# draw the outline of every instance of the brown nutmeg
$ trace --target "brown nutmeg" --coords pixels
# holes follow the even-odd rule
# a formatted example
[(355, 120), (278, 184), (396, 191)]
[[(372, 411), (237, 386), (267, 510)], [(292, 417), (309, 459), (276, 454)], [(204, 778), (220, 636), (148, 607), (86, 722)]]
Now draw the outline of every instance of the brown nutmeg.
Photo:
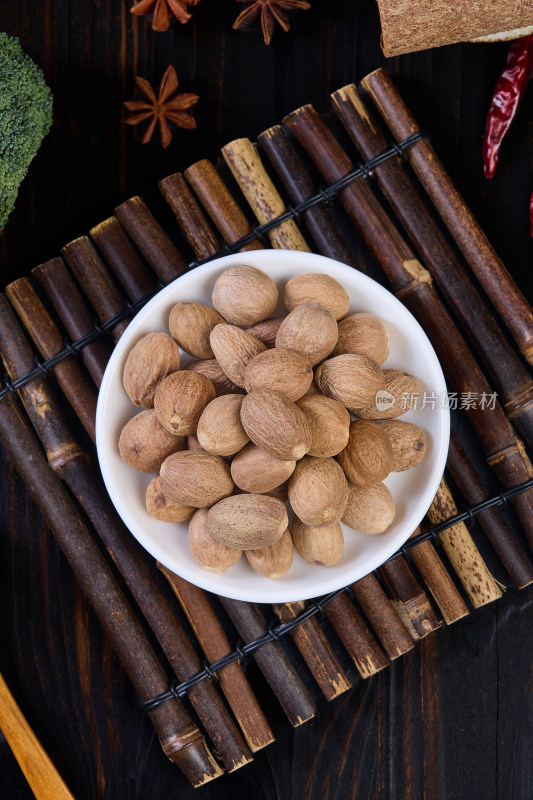
[(275, 579), (280, 577), (287, 573), (293, 563), (294, 551), (294, 547), (290, 530), (286, 529), (279, 540), (268, 546), (259, 548), (246, 550), (245, 553), (247, 560), (254, 571), (264, 577)]
[(278, 291), (273, 280), (263, 271), (247, 265), (236, 265), (225, 270), (216, 281), (212, 293), (212, 299), (213, 305), (227, 321), (234, 325), (245, 326), (253, 325), (272, 316), (278, 304)]
[(154, 394), (159, 383), (168, 375), (178, 370), (180, 366), (180, 357), (179, 348), (171, 337), (166, 334), (154, 332), (148, 334), (141, 338), (128, 354), (123, 371), (123, 383), (125, 391), (130, 399), (138, 408), (152, 408), (154, 404)]
[(417, 426), (411, 423), (395, 419), (383, 421), (379, 423), (380, 428), (385, 431), (391, 443), (393, 455), (393, 471), (399, 472), (411, 469), (419, 463), (424, 457), (426, 450), (426, 438), (424, 432)]
[(269, 491), (264, 493), (265, 494), (279, 500), (284, 503), (284, 504), (288, 502), (288, 480), (273, 489)]
[(383, 369), (384, 385), (378, 394), (364, 406), (352, 409), (355, 415), (363, 419), (382, 420), (393, 419), (401, 416), (412, 408), (416, 406), (416, 402), (420, 395), (420, 383), (416, 377), (404, 371), (395, 369)]
[(295, 403), (304, 413), (309, 421), (312, 433), (312, 443), (307, 455), (318, 457), (331, 457), (337, 455), (346, 445), (348, 441), (350, 420), (350, 415), (346, 408), (338, 401), (318, 393), (312, 393), (304, 396)]
[(206, 451), (215, 455), (228, 456), (238, 452), (248, 443), (249, 439), (241, 423), (240, 412), (243, 399), (243, 395), (237, 394), (228, 394), (214, 399), (206, 406), (199, 419), (196, 433), (199, 443)]
[(304, 355), (313, 366), (324, 360), (332, 351), (336, 344), (338, 336), (338, 331), (335, 317), (325, 308), (317, 304), (300, 304), (281, 322), (276, 338), (276, 348), (282, 348), (288, 350), (294, 350)]
[(240, 387), (244, 387), (244, 375), (247, 364), (257, 355), (266, 350), (266, 346), (261, 341), (242, 329), (232, 325), (217, 325), (211, 333), (210, 340), (213, 351), (220, 366), (231, 381)]
[(384, 532), (393, 522), (395, 515), (395, 505), (391, 493), (383, 483), (379, 483), (372, 487), (360, 488), (349, 485), (348, 501), (341, 521), (347, 526), (359, 532), (369, 534), (376, 534)]
[(384, 322), (373, 314), (362, 312), (349, 315), (338, 323), (338, 340), (331, 356), (349, 353), (357, 353), (368, 357), (381, 366), (388, 358), (390, 347), (390, 335)]
[(169, 327), (171, 335), (182, 349), (196, 358), (203, 359), (212, 359), (214, 355), (209, 341), (210, 333), (216, 325), (227, 322), (218, 312), (209, 306), (194, 302), (182, 302), (174, 305), (169, 316)]
[(293, 510), (300, 520), (307, 525), (318, 527), (336, 522), (341, 519), (347, 500), (347, 485), (346, 478), (339, 464), (331, 458), (317, 458), (305, 456), (297, 465), (289, 481), (289, 501)]
[(291, 401), (285, 395), (273, 390), (264, 389), (251, 392), (244, 397), (241, 409), (241, 421), (246, 432), (251, 441), (271, 455), (284, 461), (298, 460), (308, 451), (311, 444), (311, 429), (304, 413)]
[(338, 320), (345, 316), (348, 312), (350, 303), (348, 294), (344, 288), (337, 280), (326, 274), (313, 273), (298, 275), (290, 279), (285, 286), (283, 294), (283, 303), (290, 313), (300, 304), (318, 304), (324, 307)]
[(247, 332), (253, 335), (265, 344), (267, 348), (274, 348), (276, 336), (283, 317), (274, 317), (262, 321), (253, 326), (247, 328)]
[(160, 485), (164, 495), (173, 500), (181, 503), (199, 508), (210, 506), (232, 493), (234, 486), (231, 476), (229, 464), (222, 458), (214, 455), (186, 450), (176, 453), (169, 457), (162, 463), (160, 473)]
[(154, 408), (158, 421), (170, 434), (185, 436), (196, 432), (198, 421), (204, 409), (215, 396), (215, 388), (211, 381), (199, 372), (181, 370), (170, 375), (159, 384), (156, 390), (154, 400)]
[(193, 557), (205, 570), (219, 575), (240, 560), (242, 550), (230, 548), (219, 542), (210, 535), (206, 528), (207, 509), (197, 509), (189, 524), (188, 537), (190, 550)]
[(170, 434), (160, 425), (153, 409), (147, 409), (134, 416), (124, 427), (120, 433), (118, 445), (120, 456), (125, 463), (139, 471), (147, 473), (158, 472), (163, 461), (170, 455), (185, 448), (185, 437)]
[(363, 407), (374, 401), (377, 392), (385, 388), (385, 379), (382, 371), (378, 364), (366, 356), (355, 354), (344, 354), (327, 359), (315, 371), (315, 381), (320, 390), (328, 396), (338, 401), (351, 411), (354, 409)]
[(343, 552), (344, 546), (343, 532), (339, 523), (335, 522), (325, 526), (315, 527), (306, 525), (295, 516), (292, 526), (292, 533), (294, 545), (302, 558), (308, 562), (320, 566), (330, 566), (338, 562)]
[(145, 499), (146, 507), (150, 515), (161, 521), (173, 523), (183, 522), (188, 519), (195, 510), (194, 507), (175, 502), (166, 497), (161, 490), (160, 483), (160, 478), (157, 474), (151, 481), (147, 488)]
[(245, 550), (268, 546), (279, 540), (288, 526), (288, 518), (286, 509), (284, 504), (274, 498), (260, 494), (239, 494), (224, 499), (212, 506), (209, 510), (207, 516), (207, 529), (214, 538), (229, 547)]
[(249, 442), (234, 458), (231, 464), (231, 473), (234, 483), (242, 490), (253, 493), (267, 493), (283, 484), (292, 474), (296, 465), (296, 460), (281, 460), (272, 456), (264, 450)]
[(276, 347), (258, 354), (247, 364), (244, 376), (244, 385), (247, 392), (259, 389), (272, 389), (280, 392), (293, 401), (297, 400), (307, 392), (313, 379), (313, 370), (308, 360), (301, 353)]
[(193, 361), (183, 366), (183, 369), (198, 372), (204, 375), (213, 383), (217, 396), (228, 394), (244, 394), (243, 388), (238, 386), (231, 381), (222, 369), (215, 358)]
[(385, 479), (392, 469), (393, 465), (393, 455), (391, 443), (385, 431), (377, 424), (367, 420), (355, 420), (350, 423), (349, 438), (346, 448), (338, 454), (338, 460), (349, 482), (358, 488), (369, 487), (378, 483)]

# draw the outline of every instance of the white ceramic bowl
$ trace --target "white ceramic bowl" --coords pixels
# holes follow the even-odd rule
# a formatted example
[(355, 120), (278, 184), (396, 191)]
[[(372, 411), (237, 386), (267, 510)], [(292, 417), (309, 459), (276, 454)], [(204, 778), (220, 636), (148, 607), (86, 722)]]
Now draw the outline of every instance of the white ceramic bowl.
[[(111, 357), (101, 385), (96, 416), (96, 438), (98, 455), (105, 484), (115, 507), (129, 529), (144, 548), (166, 567), (194, 584), (221, 595), (237, 599), (264, 603), (296, 601), (323, 595), (356, 581), (382, 564), (408, 539), (424, 516), (435, 494), (444, 470), (449, 440), (449, 411), (439, 407), (446, 392), (444, 377), (435, 353), (425, 333), (409, 311), (389, 292), (376, 282), (350, 267), (319, 255), (293, 251), (266, 250), (222, 257), (184, 274), (162, 290), (141, 309), (122, 336)], [(168, 332), (167, 320), (172, 306), (178, 301), (193, 301), (211, 304), (211, 290), (218, 276), (229, 266), (243, 263), (262, 269), (272, 277), (281, 291), (287, 280), (298, 274), (317, 272), (330, 274), (346, 288), (351, 300), (350, 313), (361, 311), (373, 313), (386, 322), (391, 336), (391, 351), (385, 367), (403, 369), (417, 376), (421, 383), (421, 392), (437, 398), (434, 409), (430, 402), (404, 413), (402, 420), (415, 422), (427, 435), (427, 452), (422, 462), (410, 471), (391, 474), (385, 481), (395, 500), (397, 511), (393, 525), (383, 534), (367, 536), (344, 527), (345, 547), (341, 560), (331, 568), (308, 564), (296, 552), (292, 568), (281, 579), (266, 579), (252, 571), (245, 557), (223, 574), (213, 574), (202, 569), (190, 554), (187, 538), (188, 523), (172, 524), (159, 521), (149, 515), (145, 507), (145, 490), (152, 476), (137, 472), (123, 463), (118, 452), (118, 440), (121, 429), (139, 410), (133, 406), (122, 386), (122, 371), (128, 352), (141, 337), (152, 331)]]

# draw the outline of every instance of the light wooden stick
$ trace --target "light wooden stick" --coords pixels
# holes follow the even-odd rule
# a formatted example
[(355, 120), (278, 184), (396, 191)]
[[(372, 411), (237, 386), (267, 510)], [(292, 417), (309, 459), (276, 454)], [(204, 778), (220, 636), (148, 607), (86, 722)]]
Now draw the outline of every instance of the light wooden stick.
[(37, 800), (74, 800), (73, 796), (68, 789), (23, 714), (10, 691), (2, 675), (0, 673), (0, 727)]
[[(259, 222), (264, 224), (287, 211), (287, 207), (278, 192), (267, 173), (253, 144), (246, 137), (231, 142), (222, 148), (222, 154), (242, 192)], [(268, 232), (268, 237), (273, 248), (296, 250), (310, 252), (310, 249), (293, 219), (285, 222)]]

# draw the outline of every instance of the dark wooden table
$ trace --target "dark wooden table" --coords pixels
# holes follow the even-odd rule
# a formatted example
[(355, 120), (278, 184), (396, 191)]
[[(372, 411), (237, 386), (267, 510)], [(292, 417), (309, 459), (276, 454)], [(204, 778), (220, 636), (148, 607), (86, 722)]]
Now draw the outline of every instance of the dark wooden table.
[[(483, 179), (480, 153), (484, 121), (493, 85), (505, 59), (506, 46), (465, 44), (384, 61), (379, 49), (379, 21), (374, 0), (311, 0), (313, 10), (293, 16), (290, 34), (276, 31), (271, 47), (264, 47), (259, 30), (231, 31), (231, 23), (240, 9), (235, 0), (202, 0), (190, 24), (156, 35), (145, 19), (133, 19), (123, 0), (35, 0), (31, 3), (4, 3), (0, 7), (0, 30), (19, 36), (26, 51), (42, 65), (55, 97), (55, 123), (21, 190), (17, 206), (1, 239), (2, 286), (58, 253), (61, 246), (106, 217), (120, 201), (136, 193), (155, 199), (157, 180), (205, 156), (215, 159), (221, 145), (238, 136), (253, 137), (305, 102), (327, 111), (329, 93), (385, 63), (464, 195), (524, 292), (532, 297), (531, 243), (527, 218), (531, 178), (533, 88), (528, 95), (503, 150), (498, 176), (491, 182)], [(293, 731), (253, 663), (247, 669), (276, 734), (276, 742), (243, 769), (195, 791), (163, 755), (113, 652), (79, 591), (68, 566), (5, 455), (0, 461), (1, 628), (0, 666), (16, 698), (77, 799), (224, 800), (235, 797), (326, 800), (419, 798), (505, 800), (533, 798), (533, 589), (509, 590), (501, 600), (434, 634), (374, 679), (362, 683), (351, 670), (355, 688), (328, 705), (309, 681), (320, 711), (315, 720)], [(177, 131), (166, 152), (156, 142), (142, 147), (139, 132), (123, 125), (122, 101), (132, 98), (136, 73), (157, 84), (169, 62), (176, 66), (182, 90), (198, 92), (197, 131)], [(19, 800), (32, 796), (5, 743), (0, 743), (0, 798)], [(360, 258), (370, 258), (362, 246)]]

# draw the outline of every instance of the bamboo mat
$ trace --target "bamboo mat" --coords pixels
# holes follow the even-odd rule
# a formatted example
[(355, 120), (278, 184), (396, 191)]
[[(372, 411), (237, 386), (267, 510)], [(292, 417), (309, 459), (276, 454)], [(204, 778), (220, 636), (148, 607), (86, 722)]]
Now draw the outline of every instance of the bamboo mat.
[[(498, 599), (506, 586), (524, 587), (533, 582), (533, 470), (527, 454), (533, 440), (533, 386), (528, 365), (533, 353), (533, 317), (529, 307), (450, 182), (425, 133), (421, 132), (384, 71), (377, 71), (363, 80), (367, 96), (349, 85), (331, 95), (335, 119), (327, 122), (307, 105), (260, 135), (256, 144), (242, 138), (224, 146), (218, 166), (204, 160), (158, 183), (168, 213), (153, 212), (140, 197), (130, 198), (85, 235), (65, 245), (60, 256), (36, 267), (30, 276), (12, 282), (0, 298), (0, 348), (7, 373), (0, 395), (0, 439), (35, 499), (125, 667), (166, 752), (195, 787), (251, 762), (253, 753), (274, 741), (267, 710), (261, 708), (241, 663), (252, 655), (294, 727), (316, 715), (316, 708), (283, 643), (290, 637), (324, 696), (330, 701), (352, 687), (327, 634), (333, 630), (362, 678), (367, 679), (416, 646), (421, 639)], [(100, 478), (93, 443), (97, 392), (110, 352), (132, 317), (162, 286), (201, 263), (227, 253), (269, 248), (312, 250), (356, 267), (353, 243), (364, 241), (375, 258), (375, 276), (407, 305), (428, 332), (457, 401), (458, 436), (453, 434), (446, 474), (422, 527), (392, 560), (352, 586), (315, 601), (265, 607), (211, 596), (161, 567), (173, 592), (164, 591), (154, 580), (152, 559), (138, 547), (114, 512)], [(473, 460), (463, 438), (482, 450), (493, 478)], [(195, 635), (192, 645), (172, 603), (178, 602)], [(158, 642), (153, 648), (137, 618), (141, 613)], [(97, 540), (111, 553), (116, 570), (103, 559)], [(124, 582), (137, 603), (135, 610), (123, 592)], [(175, 674), (166, 674), (159, 648)], [(192, 714), (180, 702), (187, 695)], [(500, 332), (504, 324), (515, 343)]]

